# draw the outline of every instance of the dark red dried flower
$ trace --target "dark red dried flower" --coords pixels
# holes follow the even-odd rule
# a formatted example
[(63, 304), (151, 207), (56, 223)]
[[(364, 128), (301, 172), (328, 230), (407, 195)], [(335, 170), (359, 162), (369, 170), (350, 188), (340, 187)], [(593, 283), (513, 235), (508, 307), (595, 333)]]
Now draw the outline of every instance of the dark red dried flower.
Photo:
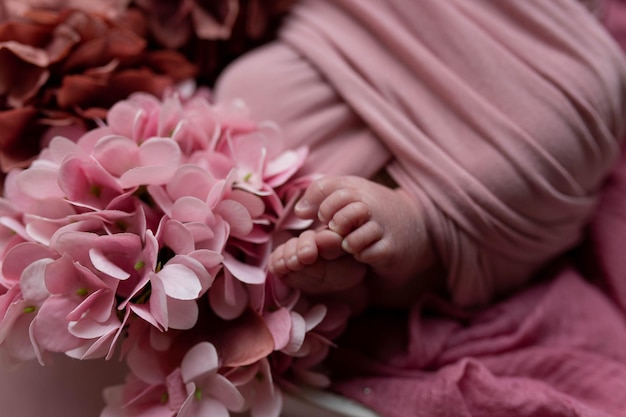
[(178, 82), (195, 77), (200, 84), (212, 85), (217, 75), (225, 65), (248, 50), (273, 38), (282, 18), (296, 0), (2, 0), (0, 4), (0, 139), (0, 171), (5, 172), (13, 167), (25, 166), (39, 152), (45, 133), (50, 127), (87, 128), (98, 118), (104, 118), (110, 106), (135, 91), (144, 91), (158, 96)]
[(102, 14), (70, 9), (59, 11), (38, 9), (27, 10), (20, 16), (9, 15), (10, 18), (0, 23), (0, 132), (0, 169), (5, 172), (13, 167), (27, 165), (40, 149), (40, 141), (49, 126), (70, 126), (81, 125), (87, 128), (93, 118), (105, 117), (108, 107), (135, 91), (145, 91), (159, 96), (177, 82), (197, 76), (197, 69), (181, 53), (174, 51), (150, 51), (144, 38), (147, 26), (143, 15), (136, 10), (127, 10), (123, 19), (117, 15), (115, 22)]
[(139, 6), (148, 17), (150, 31), (154, 42), (159, 45), (180, 50), (193, 62), (197, 64), (200, 72), (199, 76), (202, 83), (211, 84), (224, 66), (245, 52), (274, 38), (281, 21), (297, 0), (135, 0), (135, 4)]

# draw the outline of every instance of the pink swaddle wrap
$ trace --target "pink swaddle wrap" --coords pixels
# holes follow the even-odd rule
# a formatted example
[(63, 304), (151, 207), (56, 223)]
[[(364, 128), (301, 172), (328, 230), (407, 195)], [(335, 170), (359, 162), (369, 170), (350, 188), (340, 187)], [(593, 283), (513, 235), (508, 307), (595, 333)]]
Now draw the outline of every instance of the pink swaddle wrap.
[(466, 305), (483, 303), (520, 285), (547, 261), (580, 241), (582, 228), (594, 208), (599, 186), (619, 153), (624, 113), (624, 84), (626, 72), (620, 50), (589, 11), (576, 1), (413, 1), (304, 0), (295, 8), (282, 33), (281, 42), (258, 52), (229, 71), (218, 85), (218, 99), (242, 96), (259, 118), (276, 119), (295, 146), (307, 142), (312, 148), (310, 171), (369, 176), (385, 165), (392, 177), (422, 203), (435, 249), (448, 271), (448, 286), (455, 302)]

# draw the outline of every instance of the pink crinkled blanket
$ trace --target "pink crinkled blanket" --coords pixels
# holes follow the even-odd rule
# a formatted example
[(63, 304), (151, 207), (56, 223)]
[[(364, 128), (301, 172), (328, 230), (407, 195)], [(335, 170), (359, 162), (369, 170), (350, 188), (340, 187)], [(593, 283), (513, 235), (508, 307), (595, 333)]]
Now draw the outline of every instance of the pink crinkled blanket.
[[(620, 167), (593, 224), (586, 256), (593, 255), (596, 268), (580, 270), (570, 262), (564, 262), (552, 277), (496, 305), (471, 315), (427, 302), (417, 305), (408, 317), (376, 315), (363, 318), (340, 343), (334, 359), (335, 391), (365, 404), (386, 417), (431, 416), (514, 416), (518, 417), (571, 416), (626, 416), (626, 314), (619, 306), (626, 306), (626, 260), (623, 254), (626, 241), (626, 160)], [(588, 280), (598, 280), (607, 291), (598, 288)]]

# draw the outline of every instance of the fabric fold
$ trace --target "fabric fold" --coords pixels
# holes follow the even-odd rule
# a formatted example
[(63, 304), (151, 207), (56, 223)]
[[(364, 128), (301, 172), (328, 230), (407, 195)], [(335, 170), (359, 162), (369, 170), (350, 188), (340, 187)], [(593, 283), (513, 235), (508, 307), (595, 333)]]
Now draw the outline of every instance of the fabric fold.
[[(375, 410), (385, 417), (448, 415), (469, 416), (515, 415), (521, 417), (576, 414), (584, 417), (601, 416), (621, 416), (626, 408), (626, 400), (622, 394), (626, 386), (626, 355), (622, 347), (626, 342), (626, 326), (623, 313), (613, 305), (608, 297), (584, 279), (580, 272), (563, 265), (554, 278), (468, 317), (434, 306), (422, 305), (419, 313), (409, 316), (382, 316), (375, 312), (356, 321), (346, 335), (338, 341), (338, 349), (333, 352), (334, 390)], [(372, 340), (371, 335), (384, 333), (384, 340)]]
[(617, 159), (623, 126), (625, 65), (619, 48), (585, 7), (574, 1), (493, 2), (489, 1), (410, 2), (399, 0), (367, 3), (350, 0), (329, 1), (301, 1), (282, 32), (282, 40), (312, 65), (394, 156), (387, 168), (396, 181), (422, 202), (435, 246), (448, 272), (448, 283), (455, 301), (464, 305), (481, 304), (520, 285), (551, 258), (580, 242), (582, 227), (593, 210), (601, 182)]

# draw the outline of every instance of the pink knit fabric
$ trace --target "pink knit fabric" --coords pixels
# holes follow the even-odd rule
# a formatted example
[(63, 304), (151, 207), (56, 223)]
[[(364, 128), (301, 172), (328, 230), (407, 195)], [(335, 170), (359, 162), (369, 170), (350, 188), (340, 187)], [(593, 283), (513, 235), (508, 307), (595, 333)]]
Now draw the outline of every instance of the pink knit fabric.
[(599, 186), (618, 155), (624, 118), (624, 86), (626, 71), (621, 52), (591, 12), (575, 0), (545, 1), (431, 1), (397, 0), (364, 2), (355, 0), (303, 0), (288, 20), (281, 41), (242, 60), (223, 76), (216, 93), (220, 100), (243, 96), (257, 116), (278, 121), (295, 145), (310, 144), (313, 150), (309, 170), (369, 176), (385, 165), (396, 181), (422, 203), (435, 247), (448, 271), (448, 285), (455, 301), (464, 305), (481, 304), (520, 285), (549, 260), (578, 243), (596, 201)]

